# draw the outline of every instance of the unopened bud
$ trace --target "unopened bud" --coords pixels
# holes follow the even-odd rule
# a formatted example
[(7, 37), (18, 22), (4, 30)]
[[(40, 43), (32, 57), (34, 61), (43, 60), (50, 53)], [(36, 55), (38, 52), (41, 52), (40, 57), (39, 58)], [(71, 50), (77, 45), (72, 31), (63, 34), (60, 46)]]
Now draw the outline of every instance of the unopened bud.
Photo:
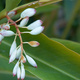
[(37, 64), (36, 63), (30, 56), (26, 55), (26, 57), (29, 63), (33, 66), (37, 68)]
[(35, 41), (32, 41), (28, 42), (29, 45), (33, 47), (35, 47), (39, 46), (39, 42)]
[(9, 17), (14, 17), (12, 16), (16, 15), (17, 12), (15, 11), (10, 11), (8, 14)]
[(25, 76), (25, 71), (24, 66), (25, 65), (21, 64), (21, 80), (24, 80)]
[(15, 49), (15, 52), (14, 50), (9, 60), (9, 64), (10, 63), (15, 60), (17, 51), (17, 49)]
[(29, 17), (33, 16), (36, 12), (37, 11), (33, 8), (29, 8), (25, 10), (21, 13), (21, 18), (24, 18), (28, 16)]
[(17, 51), (16, 58), (17, 59), (19, 59), (21, 55), (21, 45)]
[(32, 30), (36, 28), (41, 26), (43, 22), (40, 20), (36, 20), (36, 21), (30, 24), (27, 28), (28, 30)]
[(13, 70), (13, 76), (15, 76), (16, 75), (19, 64), (19, 60), (14, 67)]
[(11, 55), (16, 48), (16, 41), (14, 40), (11, 46), (9, 56), (11, 56)]
[(4, 36), (11, 36), (15, 34), (13, 31), (9, 30), (5, 30), (1, 32), (1, 35)]
[(45, 28), (41, 26), (39, 27), (38, 27), (34, 29), (30, 32), (30, 34), (35, 35), (37, 35), (41, 33), (44, 29)]
[(29, 19), (29, 17), (25, 17), (20, 23), (19, 27), (22, 27), (26, 25)]
[(19, 80), (20, 78), (21, 73), (20, 68), (18, 65), (17, 72), (17, 79)]
[(22, 56), (21, 60), (24, 64), (26, 62), (26, 58), (23, 56)]

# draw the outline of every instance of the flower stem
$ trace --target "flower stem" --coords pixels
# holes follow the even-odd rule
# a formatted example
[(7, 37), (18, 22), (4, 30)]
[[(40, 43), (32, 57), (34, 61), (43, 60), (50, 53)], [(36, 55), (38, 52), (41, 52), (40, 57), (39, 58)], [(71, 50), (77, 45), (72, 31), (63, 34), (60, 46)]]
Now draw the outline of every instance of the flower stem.
[(23, 55), (23, 43), (20, 30), (19, 30), (18, 26), (15, 21), (13, 21), (7, 14), (6, 17), (7, 18), (9, 22), (14, 23), (11, 25), (14, 25), (16, 29), (21, 42), (21, 59)]

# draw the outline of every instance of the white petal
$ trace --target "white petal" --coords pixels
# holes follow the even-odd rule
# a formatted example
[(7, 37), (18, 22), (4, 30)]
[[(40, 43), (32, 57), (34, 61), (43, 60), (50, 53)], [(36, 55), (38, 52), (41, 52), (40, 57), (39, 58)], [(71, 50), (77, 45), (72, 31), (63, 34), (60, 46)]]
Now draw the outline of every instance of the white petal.
[(13, 76), (15, 76), (16, 75), (19, 64), (19, 60), (14, 67), (13, 70)]
[(23, 80), (25, 77), (25, 71), (24, 66), (25, 65), (21, 64), (21, 79)]
[(33, 16), (36, 12), (37, 11), (33, 8), (29, 8), (25, 10), (21, 13), (21, 18), (24, 18), (28, 16), (29, 17)]
[(0, 35), (0, 43), (4, 37), (5, 36)]
[(44, 27), (40, 27), (42, 26), (38, 27), (34, 29), (30, 32), (30, 34), (35, 35), (37, 35), (41, 33), (44, 29)]
[(28, 30), (32, 30), (42, 25), (43, 22), (40, 20), (36, 20), (36, 21), (30, 24), (27, 28)]
[(14, 51), (16, 48), (16, 41), (14, 40), (11, 46), (9, 56), (11, 56), (11, 55)]
[(18, 65), (17, 72), (17, 76), (18, 80), (20, 79), (20, 73), (21, 75), (20, 67)]
[(26, 57), (29, 63), (33, 66), (37, 68), (37, 64), (36, 63), (30, 56), (26, 55)]
[(16, 59), (20, 59), (19, 58), (21, 55), (21, 45), (17, 51), (16, 58)]
[(12, 11), (8, 13), (8, 15), (9, 17), (13, 17), (16, 13), (16, 11)]
[(1, 32), (1, 35), (4, 36), (11, 36), (15, 34), (13, 31), (9, 30), (4, 30), (6, 31)]
[(24, 26), (28, 23), (29, 17), (25, 17), (20, 23), (19, 27), (23, 27)]
[(9, 64), (10, 63), (15, 60), (17, 51), (17, 49), (15, 49), (15, 52), (14, 50), (9, 60)]

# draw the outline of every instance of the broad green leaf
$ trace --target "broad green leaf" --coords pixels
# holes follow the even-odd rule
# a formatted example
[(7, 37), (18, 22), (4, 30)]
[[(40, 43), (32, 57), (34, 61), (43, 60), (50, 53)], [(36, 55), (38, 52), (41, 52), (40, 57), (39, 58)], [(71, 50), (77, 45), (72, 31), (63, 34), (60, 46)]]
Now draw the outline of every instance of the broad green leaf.
[(6, 10), (9, 11), (16, 7), (17, 7), (17, 6), (20, 2), (22, 0), (6, 0)]
[(61, 43), (62, 44), (68, 48), (80, 54), (80, 43), (75, 42), (67, 40), (54, 38), (51, 38), (51, 39)]
[[(40, 46), (36, 48), (33, 48), (28, 45), (25, 44), (24, 46), (24, 50), (25, 49), (27, 54), (34, 58), (38, 65), (38, 66), (37, 70), (36, 68), (34, 68), (27, 63), (25, 65), (26, 70), (27, 70), (31, 73), (38, 77), (39, 78), (43, 80), (65, 80), (63, 79), (68, 80), (79, 80), (80, 78), (80, 55), (77, 53), (73, 51), (61, 44), (48, 38), (44, 35), (42, 34), (35, 36), (33, 36), (29, 34), (24, 34), (23, 37), (23, 41), (30, 41), (35, 40), (39, 42), (40, 44)], [(13, 40), (13, 38), (11, 37), (7, 38), (5, 38), (0, 47), (0, 50), (1, 48), (0, 54), (6, 57), (8, 57), (9, 49), (11, 44)], [(6, 46), (8, 47), (5, 47)]]

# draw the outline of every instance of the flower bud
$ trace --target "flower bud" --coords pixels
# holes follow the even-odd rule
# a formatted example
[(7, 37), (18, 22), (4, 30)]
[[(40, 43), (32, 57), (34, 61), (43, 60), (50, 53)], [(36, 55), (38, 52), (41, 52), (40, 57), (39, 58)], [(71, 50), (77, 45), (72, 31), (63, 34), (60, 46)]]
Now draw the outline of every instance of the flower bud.
[(24, 80), (25, 76), (25, 71), (24, 66), (21, 62), (21, 80)]
[(16, 58), (17, 59), (19, 59), (21, 55), (21, 45), (17, 51)]
[(35, 47), (39, 46), (39, 42), (35, 41), (32, 41), (28, 42), (29, 45), (33, 47)]
[(21, 71), (20, 72), (20, 67), (18, 65), (17, 72), (17, 76), (18, 80), (20, 79)]
[(1, 23), (0, 28), (3, 29), (6, 24), (6, 23), (2, 24)]
[(26, 62), (26, 58), (23, 56), (22, 56), (21, 60), (24, 64)]
[(29, 8), (25, 10), (21, 13), (21, 18), (24, 18), (28, 16), (29, 17), (33, 16), (36, 12), (37, 11), (33, 8)]
[(29, 17), (25, 17), (20, 23), (19, 27), (22, 27), (26, 25), (29, 19)]
[(14, 67), (13, 70), (13, 76), (15, 76), (16, 75), (19, 64), (19, 60)]
[(0, 43), (4, 37), (5, 36), (0, 35)]
[(32, 30), (42, 25), (43, 22), (40, 20), (36, 20), (36, 21), (30, 24), (27, 28), (28, 30)]
[(4, 36), (11, 36), (15, 34), (13, 31), (9, 30), (5, 30), (1, 32), (1, 35)]
[(10, 60), (9, 58), (9, 63), (10, 63), (15, 60), (17, 51), (17, 49), (15, 49), (11, 55)]
[(9, 30), (10, 29), (10, 25), (8, 24), (7, 24), (2, 27), (6, 30)]
[(9, 17), (14, 17), (12, 16), (16, 15), (17, 12), (15, 11), (10, 11), (8, 14)]
[(36, 63), (30, 56), (26, 55), (26, 57), (29, 63), (33, 66), (37, 68), (37, 64)]
[(11, 56), (11, 55), (16, 48), (16, 41), (14, 40), (11, 46), (9, 56)]
[(45, 28), (41, 26), (39, 27), (38, 27), (34, 29), (30, 32), (30, 34), (35, 35), (37, 35), (41, 33), (44, 29)]

